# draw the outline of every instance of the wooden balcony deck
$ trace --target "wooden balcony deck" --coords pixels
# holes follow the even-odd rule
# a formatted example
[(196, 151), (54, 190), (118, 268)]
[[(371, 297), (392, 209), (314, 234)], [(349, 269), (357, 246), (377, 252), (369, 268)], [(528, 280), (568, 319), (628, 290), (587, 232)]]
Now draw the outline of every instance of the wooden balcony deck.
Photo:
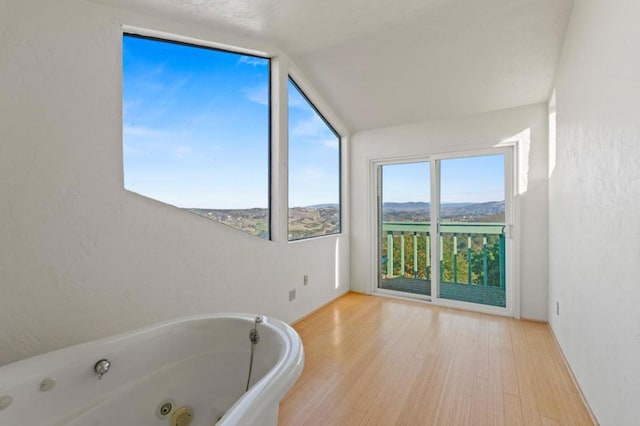
[(380, 283), (380, 288), (390, 290), (422, 295), (431, 295), (431, 285), (430, 281), (419, 279), (400, 277), (395, 277), (393, 278), (383, 278)]
[[(471, 285), (460, 283), (450, 283), (444, 282), (440, 284), (440, 294), (441, 298), (501, 307), (506, 307), (506, 292), (504, 288), (493, 286)], [(398, 291), (406, 293), (431, 296), (431, 282), (426, 280), (403, 277), (394, 277), (392, 278), (383, 278), (380, 282), (380, 288), (382, 289)]]

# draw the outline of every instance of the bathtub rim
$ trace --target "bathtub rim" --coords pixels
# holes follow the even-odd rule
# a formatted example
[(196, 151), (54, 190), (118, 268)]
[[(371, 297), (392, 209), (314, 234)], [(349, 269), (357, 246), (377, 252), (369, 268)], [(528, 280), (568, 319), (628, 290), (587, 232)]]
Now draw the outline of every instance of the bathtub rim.
[[(269, 412), (269, 405), (277, 411), (280, 401), (300, 376), (304, 367), (304, 351), (301, 338), (291, 326), (279, 320), (275, 320), (266, 315), (263, 322), (272, 326), (285, 342), (285, 353), (272, 368), (231, 406), (216, 425), (221, 426), (243, 424), (262, 424), (257, 416), (259, 412)], [(255, 405), (259, 405), (263, 410), (257, 410)], [(254, 320), (255, 316), (249, 319)]]
[[(267, 315), (263, 315), (263, 321), (257, 328), (269, 327), (283, 340), (283, 351), (276, 362), (263, 377), (229, 407), (222, 418), (216, 424), (221, 426), (241, 423), (248, 424), (259, 424), (260, 419), (258, 414), (275, 404), (276, 411), (280, 401), (299, 377), (304, 366), (304, 351), (301, 338), (291, 326), (282, 321)], [(220, 319), (239, 320), (246, 323), (248, 332), (254, 325), (256, 314), (246, 313), (227, 312), (192, 315), (170, 319), (158, 322), (121, 333), (57, 349), (0, 366), (0, 377), (5, 377), (0, 386), (0, 394), (11, 394), (10, 390), (17, 385), (41, 379), (42, 375), (39, 368), (47, 358), (61, 360), (64, 354), (72, 358), (78, 357), (93, 360), (98, 353), (108, 352), (100, 349), (128, 341), (142, 335), (157, 332), (163, 328), (178, 328), (203, 321)]]

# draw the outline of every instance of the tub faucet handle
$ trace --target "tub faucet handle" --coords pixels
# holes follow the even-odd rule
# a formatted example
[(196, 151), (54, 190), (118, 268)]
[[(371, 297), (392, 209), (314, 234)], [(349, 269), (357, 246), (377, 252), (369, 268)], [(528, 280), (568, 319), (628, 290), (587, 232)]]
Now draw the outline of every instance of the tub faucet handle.
[(98, 379), (101, 379), (103, 375), (107, 373), (108, 372), (111, 365), (110, 361), (106, 359), (101, 359), (95, 364), (94, 369), (95, 373), (98, 375)]

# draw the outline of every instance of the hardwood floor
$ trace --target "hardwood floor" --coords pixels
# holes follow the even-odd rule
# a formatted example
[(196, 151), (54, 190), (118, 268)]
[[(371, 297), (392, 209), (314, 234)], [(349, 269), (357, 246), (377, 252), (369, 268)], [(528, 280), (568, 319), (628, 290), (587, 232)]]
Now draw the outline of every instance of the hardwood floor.
[(592, 421), (568, 372), (546, 324), (442, 308), (421, 303), (349, 293), (294, 325), (303, 339), (306, 358), (303, 374), (280, 405), (280, 425), (551, 425), (591, 425)]

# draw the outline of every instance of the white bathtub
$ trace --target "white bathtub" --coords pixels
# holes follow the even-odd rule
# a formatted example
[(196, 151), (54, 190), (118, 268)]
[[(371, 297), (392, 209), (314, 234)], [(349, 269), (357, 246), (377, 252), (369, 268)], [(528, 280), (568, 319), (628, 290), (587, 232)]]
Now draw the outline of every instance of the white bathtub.
[[(116, 336), (66, 348), (0, 367), (0, 426), (83, 425), (120, 425), (151, 426), (170, 425), (176, 414), (189, 410), (192, 426), (233, 425), (276, 425), (280, 400), (298, 378), (303, 368), (304, 356), (301, 340), (292, 328), (280, 321), (265, 317), (263, 322), (257, 325), (261, 340), (255, 345), (251, 387), (245, 392), (249, 367), (251, 342), (248, 335), (254, 324), (254, 316), (242, 314), (213, 314), (174, 320)], [(99, 380), (93, 366), (101, 359), (107, 359), (111, 364), (109, 371)], [(159, 413), (163, 402), (172, 402), (171, 412), (165, 416)]]

